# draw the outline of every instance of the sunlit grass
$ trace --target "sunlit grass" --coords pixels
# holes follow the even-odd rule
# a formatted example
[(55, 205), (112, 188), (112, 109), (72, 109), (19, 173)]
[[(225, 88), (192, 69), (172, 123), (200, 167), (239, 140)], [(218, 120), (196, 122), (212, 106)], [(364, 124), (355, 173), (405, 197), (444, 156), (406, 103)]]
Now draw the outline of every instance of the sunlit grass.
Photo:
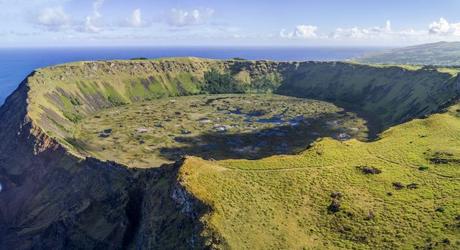
[[(447, 113), (434, 115), (424, 120), (416, 120), (390, 129), (383, 134), (382, 139), (370, 143), (355, 141), (340, 142), (326, 138), (299, 156), (277, 156), (255, 161), (235, 160), (208, 162), (195, 158), (187, 159), (180, 172), (181, 183), (194, 195), (212, 207), (212, 212), (203, 218), (204, 222), (219, 233), (232, 248), (262, 249), (273, 248), (300, 249), (323, 248), (364, 248), (394, 249), (436, 246), (440, 248), (455, 249), (460, 245), (459, 224), (460, 204), (460, 121), (456, 105)], [(327, 208), (331, 204), (333, 191), (342, 193), (340, 212), (330, 213)], [(450, 152), (450, 161), (445, 164), (436, 164), (431, 160), (437, 152)], [(358, 166), (368, 166), (380, 169), (382, 173), (374, 175), (364, 174)], [(393, 184), (398, 182), (404, 185), (404, 189), (396, 190)], [(414, 182), (417, 188), (410, 189)], [(420, 166), (426, 167), (420, 171)]]

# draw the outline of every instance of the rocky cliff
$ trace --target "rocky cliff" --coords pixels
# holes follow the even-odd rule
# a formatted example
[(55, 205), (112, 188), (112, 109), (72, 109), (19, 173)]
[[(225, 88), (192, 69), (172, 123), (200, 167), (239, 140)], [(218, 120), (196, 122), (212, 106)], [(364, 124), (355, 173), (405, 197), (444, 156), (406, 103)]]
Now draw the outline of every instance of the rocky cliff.
[(0, 249), (79, 249), (108, 248), (112, 249), (133, 248), (199, 248), (203, 244), (198, 236), (200, 224), (196, 218), (180, 212), (182, 208), (172, 197), (178, 165), (146, 170), (129, 169), (114, 162), (105, 162), (89, 157), (83, 158), (71, 153), (54, 138), (50, 136), (30, 117), (28, 112), (30, 101), (30, 80), (32, 73), (8, 99), (6, 103), (0, 110), (0, 181), (2, 188), (0, 195)]

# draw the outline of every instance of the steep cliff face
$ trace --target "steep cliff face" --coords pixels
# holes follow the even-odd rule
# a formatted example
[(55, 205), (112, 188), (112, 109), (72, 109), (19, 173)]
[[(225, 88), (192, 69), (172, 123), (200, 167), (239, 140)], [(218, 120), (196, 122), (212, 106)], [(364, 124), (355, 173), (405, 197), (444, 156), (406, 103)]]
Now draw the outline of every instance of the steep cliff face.
[(82, 118), (104, 108), (168, 96), (199, 94), (205, 81), (205, 73), (215, 69), (221, 72), (228, 72), (238, 84), (247, 85), (249, 90), (264, 82), (269, 82), (273, 92), (297, 96), (331, 100), (361, 107), (363, 111), (374, 113), (383, 120), (386, 127), (414, 117), (438, 111), (441, 106), (457, 96), (455, 89), (458, 79), (449, 74), (431, 70), (407, 70), (399, 68), (376, 68), (371, 66), (333, 63), (281, 63), (262, 61), (218, 61), (193, 59), (169, 59), (150, 61), (81, 62), (41, 69), (31, 74), (7, 100), (0, 110), (0, 181), (2, 188), (0, 192), (0, 241), (3, 247), (19, 249), (38, 248), (48, 249), (79, 248), (201, 248), (205, 246), (226, 245), (219, 235), (201, 235), (202, 227), (200, 217), (208, 208), (196, 200), (177, 183), (177, 172), (180, 164), (145, 170), (130, 169), (114, 162), (103, 162), (79, 151), (72, 143), (73, 126)]
[(439, 111), (440, 107), (454, 100), (460, 92), (455, 84), (459, 77), (448, 73), (442, 73), (432, 68), (408, 69), (401, 67), (380, 67), (365, 65), (345, 63), (323, 63), (300, 63), (295, 70), (286, 71), (282, 85), (277, 92), (281, 94), (314, 98), (331, 101), (371, 114), (378, 119), (380, 124), (384, 128)]
[(141, 171), (132, 170), (113, 162), (102, 162), (93, 158), (81, 158), (71, 154), (54, 139), (49, 136), (29, 117), (27, 112), (30, 93), (28, 78), (21, 85), (8, 99), (0, 111), (0, 181), (2, 188), (0, 195), (0, 249), (28, 249), (109, 248), (113, 249), (130, 248), (183, 248), (200, 246), (200, 240), (190, 240), (197, 235), (199, 224), (195, 218), (179, 212), (181, 208), (171, 196), (178, 166), (167, 166), (163, 168)]

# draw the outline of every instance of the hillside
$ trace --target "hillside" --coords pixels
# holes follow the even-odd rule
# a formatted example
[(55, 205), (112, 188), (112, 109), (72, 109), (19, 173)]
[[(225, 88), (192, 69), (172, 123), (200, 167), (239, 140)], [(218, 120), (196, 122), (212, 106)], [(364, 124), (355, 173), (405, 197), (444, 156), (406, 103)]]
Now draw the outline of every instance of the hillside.
[(439, 43), (426, 44), (388, 50), (387, 51), (371, 53), (356, 59), (356, 61), (363, 63), (378, 64), (395, 64), (399, 65), (403, 64), (422, 65), (454, 66), (460, 66), (460, 42), (437, 42)]
[(457, 105), (450, 108), (448, 113), (435, 115), (423, 120), (415, 120), (384, 132), (380, 140), (370, 143), (363, 143), (356, 140), (341, 142), (327, 138), (318, 142), (311, 148), (296, 156), (275, 156), (258, 161), (234, 160), (211, 162), (189, 157), (180, 171), (179, 179), (189, 192), (210, 206), (212, 211), (202, 217), (206, 226), (204, 234), (218, 234), (231, 249), (299, 249), (303, 248), (354, 249), (424, 249), (428, 248), (455, 249), (460, 245), (459, 219), (460, 209), (460, 174), (459, 170), (460, 152), (460, 117)]
[[(455, 248), (459, 244), (460, 134), (458, 98), (460, 90), (460, 79), (455, 70), (427, 68), (367, 65), (347, 63), (246, 61), (231, 60), (225, 61), (190, 58), (91, 62), (79, 62), (38, 69), (26, 78), (0, 109), (0, 241), (9, 248), (22, 249), (37, 247), (58, 249), (71, 248), (217, 249), (264, 248), (407, 248), (424, 247)], [(300, 152), (285, 155), (274, 150), (262, 157), (207, 157), (208, 161), (201, 159), (202, 152), (194, 151), (173, 163), (160, 165), (149, 161), (140, 168), (121, 157), (124, 149), (107, 154), (84, 146), (92, 140), (78, 134), (83, 126), (97, 127), (96, 133), (119, 137), (110, 118), (129, 131), (137, 130), (136, 119), (145, 118), (151, 126), (141, 131), (174, 127), (172, 123), (155, 127), (154, 119), (146, 114), (161, 117), (172, 111), (180, 120), (185, 109), (167, 105), (168, 111), (157, 109), (171, 102), (182, 105), (180, 96), (185, 96), (207, 110), (232, 104), (228, 98), (235, 95), (248, 97), (264, 106), (282, 99), (287, 108), (292, 97), (317, 99), (322, 102), (297, 103), (291, 114), (286, 111), (286, 117), (293, 119), (301, 112), (314, 125), (314, 114), (335, 113), (345, 115), (344, 109), (350, 110), (350, 117), (358, 116), (368, 118), (370, 132), (376, 136), (367, 140), (337, 140), (318, 134), (313, 143)], [(245, 132), (207, 134), (196, 136), (185, 130), (184, 135), (191, 140), (240, 138)], [(245, 98), (237, 103), (237, 113), (255, 111), (243, 105)], [(270, 120), (271, 115), (257, 106), (256, 115)], [(143, 149), (146, 138), (141, 138), (134, 134)], [(309, 110), (296, 110), (297, 105), (307, 105), (302, 109), (317, 108)], [(340, 123), (334, 118), (326, 124)], [(279, 133), (284, 124), (274, 127)], [(273, 97), (273, 92), (284, 97)]]

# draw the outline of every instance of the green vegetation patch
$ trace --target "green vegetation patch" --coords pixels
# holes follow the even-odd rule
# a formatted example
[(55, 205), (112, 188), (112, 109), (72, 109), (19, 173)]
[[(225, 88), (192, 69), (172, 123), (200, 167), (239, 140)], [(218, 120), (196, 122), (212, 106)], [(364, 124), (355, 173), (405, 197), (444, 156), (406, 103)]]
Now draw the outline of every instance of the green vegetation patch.
[(157, 167), (162, 164), (178, 160), (187, 155), (194, 155), (209, 159), (220, 159), (239, 158), (256, 159), (272, 155), (298, 153), (302, 151), (318, 138), (330, 136), (340, 140), (348, 140), (352, 138), (366, 139), (367, 133), (366, 121), (353, 113), (326, 102), (273, 95), (262, 95), (249, 94), (245, 95), (221, 95), (166, 98), (106, 109), (96, 113), (80, 122), (73, 136), (78, 144), (79, 150), (87, 154), (95, 155), (102, 159), (120, 162), (132, 167)]

